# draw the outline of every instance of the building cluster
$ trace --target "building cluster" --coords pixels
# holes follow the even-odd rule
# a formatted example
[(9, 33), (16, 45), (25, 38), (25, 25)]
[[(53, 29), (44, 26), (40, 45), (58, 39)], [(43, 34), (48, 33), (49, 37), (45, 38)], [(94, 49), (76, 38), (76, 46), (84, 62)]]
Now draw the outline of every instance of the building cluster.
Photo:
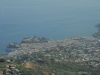
[[(10, 57), (14, 57), (16, 58), (18, 56), (25, 54), (30, 54), (36, 52), (43, 52), (47, 50), (51, 50), (53, 49), (61, 51), (59, 52), (64, 52), (70, 55), (71, 55), (72, 59), (76, 62), (89, 61), (100, 61), (100, 54), (99, 56), (100, 52), (100, 40), (95, 38), (89, 37), (72, 37), (67, 39), (61, 40), (49, 40), (48, 42), (38, 43), (20, 43), (19, 46), (21, 47), (15, 48), (15, 51), (11, 52), (10, 52), (8, 56)], [(67, 59), (66, 56), (64, 57), (60, 57), (64, 60), (67, 61), (68, 57)], [(17, 45), (19, 44), (15, 44), (13, 45)], [(50, 54), (49, 56), (51, 56)]]
[(19, 70), (18, 68), (17, 70), (15, 63), (14, 65), (14, 61), (8, 60), (6, 61), (7, 63), (5, 67), (5, 70), (3, 71), (3, 75), (20, 75)]

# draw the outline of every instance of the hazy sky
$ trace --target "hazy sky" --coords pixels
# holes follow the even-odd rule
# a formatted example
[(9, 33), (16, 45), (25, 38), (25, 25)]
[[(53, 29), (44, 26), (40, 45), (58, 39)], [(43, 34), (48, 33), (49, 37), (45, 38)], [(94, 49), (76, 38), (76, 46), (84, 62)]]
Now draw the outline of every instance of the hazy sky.
[[(68, 9), (73, 9), (71, 10), (76, 9), (88, 9), (86, 10), (91, 9), (92, 11), (92, 8), (98, 9), (100, 6), (100, 0), (0, 0), (0, 16), (3, 17), (1, 16), (6, 15), (8, 16), (12, 14), (13, 15), (23, 15), (23, 16), (27, 15), (28, 14), (35, 14), (37, 13), (42, 14), (42, 11), (49, 14), (50, 13), (51, 15), (53, 11), (53, 13), (56, 12), (54, 13), (59, 12), (64, 12)], [(26, 14), (24, 15), (23, 14), (22, 13)]]

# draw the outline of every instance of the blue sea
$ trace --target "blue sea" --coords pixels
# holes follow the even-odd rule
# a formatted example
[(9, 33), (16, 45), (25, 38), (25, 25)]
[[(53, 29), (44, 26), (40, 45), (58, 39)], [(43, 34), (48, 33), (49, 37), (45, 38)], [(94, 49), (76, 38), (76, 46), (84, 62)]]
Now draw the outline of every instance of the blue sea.
[(68, 38), (74, 36), (85, 36), (92, 37), (92, 34), (96, 32), (97, 30), (97, 28), (93, 27), (97, 24), (100, 23), (100, 0), (0, 0), (0, 54), (4, 54), (8, 53), (5, 50), (6, 46), (10, 43), (11, 43), (15, 42), (20, 43), (23, 38), (35, 36), (40, 37), (44, 37), (50, 39), (55, 39), (55, 40), (59, 39), (63, 39)]

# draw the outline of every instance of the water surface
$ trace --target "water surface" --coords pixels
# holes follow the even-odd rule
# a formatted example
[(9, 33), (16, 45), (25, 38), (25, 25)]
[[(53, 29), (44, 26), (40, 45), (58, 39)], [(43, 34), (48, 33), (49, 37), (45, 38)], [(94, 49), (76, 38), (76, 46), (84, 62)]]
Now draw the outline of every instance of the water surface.
[(70, 0), (62, 0), (64, 1), (58, 0), (0, 0), (0, 54), (6, 54), (5, 49), (8, 44), (13, 42), (17, 42), (19, 43), (23, 38), (27, 37), (36, 36), (41, 37), (45, 37), (51, 39), (61, 39), (68, 38), (74, 36), (85, 36), (92, 37), (92, 35), (96, 30), (97, 29), (93, 26), (96, 24), (100, 23), (100, 1), (98, 0), (94, 1), (94, 0), (74, 0), (76, 1)]

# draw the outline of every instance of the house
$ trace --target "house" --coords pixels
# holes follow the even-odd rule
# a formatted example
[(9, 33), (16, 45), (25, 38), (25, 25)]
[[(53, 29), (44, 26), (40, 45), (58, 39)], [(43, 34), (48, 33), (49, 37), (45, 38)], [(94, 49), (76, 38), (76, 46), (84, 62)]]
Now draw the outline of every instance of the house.
[(7, 63), (11, 63), (11, 61), (10, 60), (6, 60)]

